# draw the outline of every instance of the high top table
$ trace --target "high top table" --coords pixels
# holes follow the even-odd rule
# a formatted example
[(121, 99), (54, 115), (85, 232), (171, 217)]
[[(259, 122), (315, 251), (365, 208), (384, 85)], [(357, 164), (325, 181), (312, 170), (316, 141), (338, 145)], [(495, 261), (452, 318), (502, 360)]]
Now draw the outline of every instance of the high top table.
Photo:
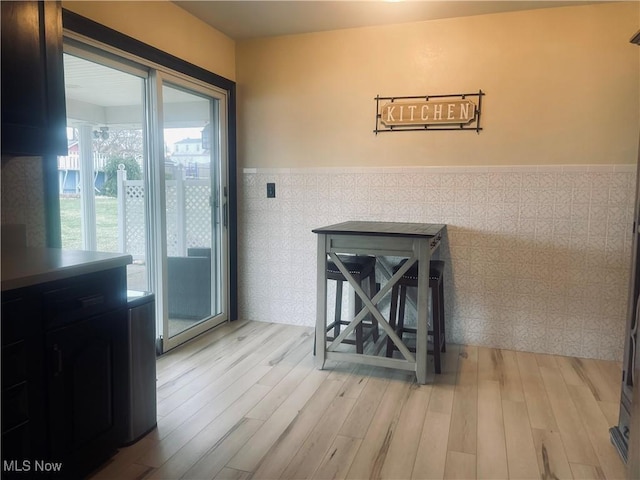
[[(349, 221), (312, 230), (317, 236), (317, 307), (316, 330), (316, 367), (323, 369), (326, 360), (346, 361), (415, 371), (418, 384), (424, 384), (433, 379), (433, 371), (427, 372), (429, 279), (429, 264), (431, 255), (438, 247), (447, 226), (443, 224)], [(418, 260), (417, 332), (415, 356), (396, 334), (380, 311), (377, 305), (404, 274)], [(326, 339), (327, 311), (327, 258), (332, 260), (361, 299), (364, 306), (342, 332), (328, 345)], [(338, 257), (338, 253), (367, 255), (404, 257), (408, 259), (371, 299), (367, 295)], [(336, 351), (339, 345), (370, 312), (401, 352), (402, 359)]]

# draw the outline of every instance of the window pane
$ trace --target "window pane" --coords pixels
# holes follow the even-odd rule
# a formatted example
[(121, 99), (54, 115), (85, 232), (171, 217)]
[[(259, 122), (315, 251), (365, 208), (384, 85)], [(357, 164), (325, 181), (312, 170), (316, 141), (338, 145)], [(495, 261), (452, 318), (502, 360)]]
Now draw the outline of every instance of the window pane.
[(144, 160), (144, 79), (122, 71), (65, 53), (64, 58), (69, 155), (58, 159), (61, 212), (62, 247), (66, 249), (79, 249), (128, 253), (134, 256), (134, 264), (128, 267), (130, 289), (149, 290), (146, 268), (146, 222), (143, 178)]
[(165, 156), (166, 239), (167, 245), (169, 336), (174, 336), (218, 314), (216, 270), (217, 261), (212, 222), (212, 199), (218, 186), (212, 184), (212, 153), (209, 147), (207, 133), (212, 121), (213, 99), (182, 88), (177, 88), (164, 84), (163, 97)]

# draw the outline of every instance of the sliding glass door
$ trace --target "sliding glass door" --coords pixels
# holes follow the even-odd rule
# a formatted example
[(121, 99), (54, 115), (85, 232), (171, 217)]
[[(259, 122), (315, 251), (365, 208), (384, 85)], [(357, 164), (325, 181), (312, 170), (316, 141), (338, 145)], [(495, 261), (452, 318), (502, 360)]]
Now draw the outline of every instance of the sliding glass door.
[(64, 56), (68, 142), (69, 155), (58, 158), (58, 179), (60, 202), (62, 248), (112, 252), (125, 252), (134, 256), (133, 264), (128, 266), (128, 289), (148, 291), (150, 287), (147, 257), (147, 242), (148, 236), (144, 179), (148, 162), (147, 153), (148, 131), (145, 118), (147, 71), (67, 44)]
[(170, 348), (186, 339), (226, 320), (223, 300), (226, 296), (227, 249), (225, 231), (226, 185), (225, 148), (220, 139), (226, 137), (226, 109), (225, 96), (216, 90), (165, 74), (159, 74), (157, 79), (161, 109), (164, 159), (162, 163), (164, 187), (164, 203), (161, 212), (164, 228), (163, 257), (166, 273), (165, 295), (166, 307), (163, 329), (164, 348)]
[(65, 77), (68, 119), (69, 155), (58, 159), (63, 248), (130, 253), (135, 261), (128, 269), (128, 289), (153, 291), (156, 295), (157, 334), (159, 347), (165, 351), (228, 319), (227, 141), (227, 92), (185, 76), (139, 64), (69, 40), (65, 46)]

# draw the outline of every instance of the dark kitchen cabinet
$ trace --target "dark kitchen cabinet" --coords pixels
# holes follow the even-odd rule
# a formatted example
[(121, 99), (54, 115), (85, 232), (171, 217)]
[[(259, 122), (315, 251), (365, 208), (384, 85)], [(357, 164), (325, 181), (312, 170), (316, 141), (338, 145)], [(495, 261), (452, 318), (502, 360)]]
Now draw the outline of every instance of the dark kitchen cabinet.
[(109, 458), (123, 442), (126, 434), (128, 382), (126, 266), (70, 276), (66, 278), (2, 292), (2, 452), (3, 478), (25, 475), (25, 468), (34, 468), (37, 461), (60, 465), (59, 478), (70, 479), (83, 478)]
[(49, 416), (50, 456), (52, 460), (73, 467), (72, 471), (67, 470), (64, 475), (75, 478), (90, 471), (97, 465), (109, 458), (124, 436), (126, 397), (126, 336), (125, 309), (118, 310), (77, 322), (46, 333), (46, 352), (50, 360), (47, 373), (48, 411)]
[(62, 37), (62, 14), (60, 2), (48, 1), (1, 1), (1, 70), (2, 154), (26, 156), (67, 155), (67, 148)]
[[(44, 399), (44, 371), (41, 324), (37, 320), (41, 318), (41, 304), (35, 299), (31, 298), (25, 290), (19, 290), (2, 295), (2, 327), (1, 331), (2, 345), (1, 350), (2, 360), (2, 433), (1, 440), (3, 460), (15, 461), (20, 465), (34, 458), (44, 458), (46, 451), (46, 419)], [(4, 473), (2, 478), (11, 478)]]

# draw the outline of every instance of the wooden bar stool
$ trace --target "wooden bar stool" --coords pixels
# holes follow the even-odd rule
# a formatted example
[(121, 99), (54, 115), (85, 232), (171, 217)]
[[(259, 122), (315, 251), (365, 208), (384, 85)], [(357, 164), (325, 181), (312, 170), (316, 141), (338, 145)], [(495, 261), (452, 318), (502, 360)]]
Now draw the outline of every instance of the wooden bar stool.
[[(433, 338), (433, 348), (429, 350), (429, 354), (434, 354), (434, 365), (436, 373), (441, 373), (441, 352), (446, 352), (444, 300), (443, 275), (445, 265), (443, 261), (433, 259), (430, 263), (429, 281), (432, 303), (432, 328), (428, 330), (428, 335)], [(389, 324), (401, 340), (404, 333), (417, 334), (416, 328), (405, 327), (404, 322), (407, 291), (407, 287), (418, 287), (418, 263), (416, 262), (393, 287), (391, 301)], [(392, 357), (394, 352), (397, 348), (391, 339), (387, 337), (387, 357)], [(392, 269), (395, 274), (406, 260), (405, 259)], [(415, 352), (415, 347), (409, 350)], [(396, 315), (398, 320), (396, 326)]]
[[(358, 284), (368, 279), (369, 293), (369, 299), (375, 294), (376, 289), (375, 272), (376, 258), (372, 256), (344, 255), (337, 255)], [(343, 282), (347, 281), (334, 262), (329, 260), (327, 263), (327, 279), (334, 280), (337, 282), (336, 289), (336, 297), (334, 321), (327, 325), (327, 332), (333, 331), (333, 336), (327, 336), (327, 340), (332, 341), (340, 334), (341, 326), (350, 324), (348, 320), (343, 320), (341, 316), (342, 310), (342, 300)], [(355, 344), (357, 353), (362, 354), (364, 349), (364, 340), (372, 335), (375, 342), (379, 337), (378, 321), (372, 318), (367, 322), (363, 319), (355, 328), (355, 340), (351, 339), (344, 339), (342, 343)], [(362, 302), (359, 296), (355, 295), (354, 315), (358, 314), (362, 308)], [(365, 327), (368, 331), (366, 337), (364, 331)]]

